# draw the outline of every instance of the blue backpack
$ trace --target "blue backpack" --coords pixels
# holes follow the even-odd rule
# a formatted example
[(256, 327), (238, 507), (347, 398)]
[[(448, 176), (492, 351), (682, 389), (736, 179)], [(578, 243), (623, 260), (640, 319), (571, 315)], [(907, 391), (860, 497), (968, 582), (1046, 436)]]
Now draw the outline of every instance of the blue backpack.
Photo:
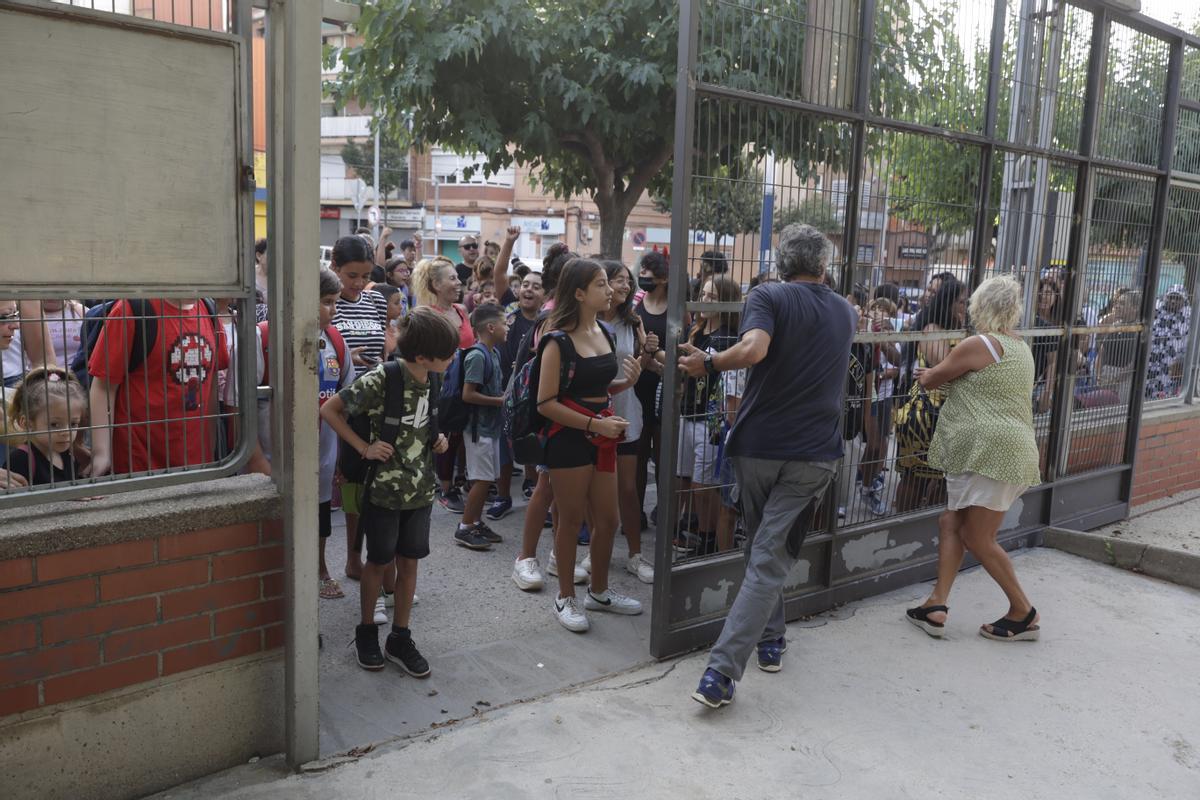
[(465, 379), (465, 362), (467, 354), (474, 349), (484, 354), (484, 384), (490, 382), (494, 367), (491, 354), (485, 346), (477, 343), (471, 347), (460, 349), (445, 374), (438, 403), (438, 425), (440, 431), (448, 433), (464, 433), (470, 424), (472, 431), (472, 441), (478, 441), (477, 421), (478, 415), (478, 406), (466, 403), (463, 399), (463, 391)]

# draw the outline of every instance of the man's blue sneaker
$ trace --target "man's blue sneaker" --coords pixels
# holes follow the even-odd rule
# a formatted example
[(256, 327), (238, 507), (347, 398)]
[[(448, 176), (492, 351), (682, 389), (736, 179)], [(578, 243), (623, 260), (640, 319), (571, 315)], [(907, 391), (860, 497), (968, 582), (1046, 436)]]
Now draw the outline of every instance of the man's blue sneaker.
[(734, 683), (731, 679), (711, 668), (707, 668), (696, 691), (692, 695), (693, 699), (711, 708), (718, 708), (732, 702), (734, 691)]
[(586, 523), (583, 523), (577, 537), (577, 543), (580, 545), (586, 545), (590, 544), (590, 532)]
[(758, 669), (768, 672), (779, 672), (781, 669), (782, 655), (788, 650), (785, 637), (779, 637), (778, 639), (761, 642), (757, 644)]
[(486, 512), (486, 516), (492, 520), (500, 520), (512, 511), (513, 505), (512, 497), (498, 498), (490, 505)]

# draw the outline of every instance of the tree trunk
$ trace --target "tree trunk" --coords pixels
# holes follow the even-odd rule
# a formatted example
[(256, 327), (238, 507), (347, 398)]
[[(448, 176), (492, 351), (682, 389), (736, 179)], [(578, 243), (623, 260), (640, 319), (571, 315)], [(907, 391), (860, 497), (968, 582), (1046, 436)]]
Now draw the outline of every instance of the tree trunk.
[(622, 261), (625, 225), (630, 212), (621, 208), (622, 204), (614, 198), (606, 200), (598, 196), (595, 199), (599, 211), (600, 227), (599, 246), (601, 257)]

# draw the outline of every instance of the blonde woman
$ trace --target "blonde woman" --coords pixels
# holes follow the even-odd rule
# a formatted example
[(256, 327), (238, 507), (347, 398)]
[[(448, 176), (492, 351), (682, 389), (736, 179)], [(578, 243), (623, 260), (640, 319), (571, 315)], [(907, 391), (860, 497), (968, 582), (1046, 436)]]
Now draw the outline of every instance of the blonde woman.
[[(435, 256), (420, 261), (412, 272), (411, 283), (417, 303), (431, 308), (454, 327), (459, 336), (458, 347), (463, 349), (472, 347), (475, 343), (475, 336), (467, 309), (456, 300), (461, 295), (461, 284), (454, 263), (444, 256)], [(437, 472), (441, 487), (437, 499), (443, 507), (455, 514), (461, 514), (465, 506), (465, 500), (454, 479), (456, 458), (461, 466), (465, 464), (462, 433), (449, 434), (449, 449), (436, 457)]]
[(1038, 614), (1020, 586), (1010, 559), (995, 537), (1007, 510), (1028, 486), (1040, 483), (1039, 456), (1034, 434), (1030, 401), (1036, 368), (1029, 346), (1013, 334), (1022, 314), (1022, 290), (1014, 278), (1003, 276), (984, 281), (970, 298), (969, 315), (977, 334), (964, 340), (934, 367), (916, 370), (916, 378), (927, 391), (946, 386), (947, 398), (942, 406), (929, 453), (929, 465), (944, 471), (947, 490), (947, 509), (939, 519), (939, 557), (937, 582), (925, 604), (907, 611), (907, 618), (928, 634), (939, 638), (944, 635), (948, 595), (968, 549), (1005, 593), (1010, 605), (1004, 616), (979, 628), (983, 637), (1006, 642), (1036, 640), (1039, 635)]

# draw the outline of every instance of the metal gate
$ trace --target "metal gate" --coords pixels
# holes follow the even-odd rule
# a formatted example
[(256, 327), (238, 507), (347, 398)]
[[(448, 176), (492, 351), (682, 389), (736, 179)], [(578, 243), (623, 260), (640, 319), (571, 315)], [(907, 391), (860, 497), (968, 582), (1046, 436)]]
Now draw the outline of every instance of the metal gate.
[[(835, 245), (831, 281), (867, 311), (875, 297), (940, 306), (931, 288), (958, 280), (968, 292), (992, 274), (1012, 273), (1026, 288), (1024, 329), (1039, 366), (1033, 406), (1044, 482), (1025, 493), (1001, 524), (1000, 542), (1009, 548), (1032, 545), (1047, 524), (1090, 527), (1121, 519), (1128, 513), (1140, 412), (1153, 387), (1146, 384), (1154, 317), (1179, 282), (1194, 305), (1200, 195), (1200, 122), (1200, 40), (1142, 16), (1113, 10), (1110, 3), (1048, 0), (816, 0), (780, 5), (757, 0), (681, 0), (678, 61), (667, 353), (674, 353), (696, 320), (735, 331), (743, 293), (752, 282), (772, 279), (772, 237), (788, 222), (805, 222), (822, 230)], [(846, 405), (879, 412), (861, 454), (843, 465), (786, 587), (788, 619), (934, 577), (936, 520), (945, 497), (941, 480), (920, 477), (911, 456), (880, 432), (891, 411), (874, 379)], [(652, 654), (662, 658), (713, 642), (744, 574), (739, 533), (720, 492), (730, 482), (719, 468), (678, 479), (699, 460), (719, 461), (722, 422), (738, 395), (736, 383), (726, 385), (722, 408), (696, 409), (678, 372), (664, 377)], [(968, 336), (963, 312), (941, 330), (898, 330), (877, 302), (856, 339), (880, 376), (884, 358), (905, 360)]]

